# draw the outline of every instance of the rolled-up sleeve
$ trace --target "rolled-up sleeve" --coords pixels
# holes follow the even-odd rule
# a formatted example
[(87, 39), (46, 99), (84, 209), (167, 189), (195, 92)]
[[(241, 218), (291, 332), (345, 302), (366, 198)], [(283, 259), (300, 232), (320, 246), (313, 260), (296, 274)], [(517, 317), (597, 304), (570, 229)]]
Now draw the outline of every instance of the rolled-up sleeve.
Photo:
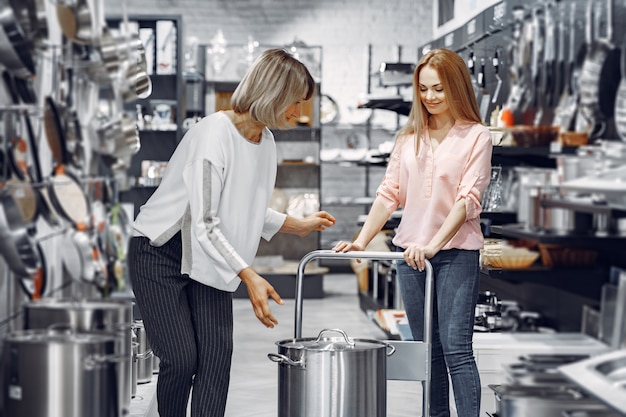
[(398, 148), (393, 151), (390, 158), (383, 178), (379, 186), (376, 191), (376, 195), (383, 203), (389, 213), (393, 213), (398, 207), (400, 203), (400, 187), (401, 149)]
[(491, 172), (492, 142), (488, 133), (481, 133), (472, 150), (470, 156), (464, 170), (457, 195), (457, 201), (462, 198), (465, 198), (466, 210), (466, 220), (478, 218), (482, 210), (481, 204), (482, 196), (490, 181)]

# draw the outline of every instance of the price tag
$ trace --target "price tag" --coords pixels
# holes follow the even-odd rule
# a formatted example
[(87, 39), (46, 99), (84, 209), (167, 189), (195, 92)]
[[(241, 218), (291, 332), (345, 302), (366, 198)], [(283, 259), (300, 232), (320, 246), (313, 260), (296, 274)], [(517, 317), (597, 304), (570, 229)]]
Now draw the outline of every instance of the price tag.
[(555, 153), (557, 154), (562, 152), (562, 145), (560, 141), (558, 140), (554, 141), (553, 140), (550, 144), (550, 153)]
[(14, 385), (10, 385), (9, 387), (8, 394), (9, 398), (13, 400), (22, 400), (22, 390), (21, 386)]

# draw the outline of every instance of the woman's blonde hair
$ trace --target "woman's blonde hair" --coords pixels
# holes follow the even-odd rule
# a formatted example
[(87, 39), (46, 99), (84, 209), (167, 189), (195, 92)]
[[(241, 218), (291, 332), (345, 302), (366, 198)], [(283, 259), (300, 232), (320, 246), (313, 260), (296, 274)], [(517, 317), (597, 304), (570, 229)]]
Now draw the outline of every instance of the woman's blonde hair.
[(231, 108), (238, 113), (249, 112), (252, 121), (272, 128), (288, 128), (289, 126), (285, 117), (285, 112), (290, 105), (298, 101), (310, 99), (315, 91), (315, 81), (304, 64), (292, 56), (285, 50), (278, 48), (273, 48), (265, 51), (255, 60), (235, 90), (231, 98)]
[(432, 67), (438, 74), (452, 117), (456, 120), (481, 123), (480, 111), (472, 85), (469, 71), (464, 61), (456, 52), (442, 48), (429, 51), (424, 55), (415, 68), (413, 78), (413, 101), (407, 122), (398, 132), (398, 136), (417, 134), (417, 138), (428, 126), (429, 113), (421, 101), (419, 79), (420, 71), (426, 66)]

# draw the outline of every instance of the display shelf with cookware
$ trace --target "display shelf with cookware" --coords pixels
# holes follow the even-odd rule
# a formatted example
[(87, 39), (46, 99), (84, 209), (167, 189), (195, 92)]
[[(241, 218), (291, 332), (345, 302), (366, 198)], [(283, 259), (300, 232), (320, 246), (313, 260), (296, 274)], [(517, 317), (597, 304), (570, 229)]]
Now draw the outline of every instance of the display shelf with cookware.
[(143, 95), (127, 101), (124, 106), (124, 111), (136, 124), (140, 138), (141, 146), (137, 153), (133, 155), (128, 171), (128, 187), (120, 193), (120, 197), (124, 203), (133, 204), (135, 217), (140, 207), (153, 193), (160, 180), (160, 171), (166, 164), (181, 138), (183, 133), (184, 110), (182, 105), (184, 101), (183, 62), (182, 56), (183, 44), (182, 36), (183, 32), (182, 17), (178, 15), (141, 14), (125, 16), (107, 15), (106, 20), (108, 26), (113, 34), (124, 33), (132, 33), (136, 42), (143, 44), (146, 71), (150, 78), (152, 87), (149, 95)]
[[(272, 130), (276, 144), (278, 164), (275, 188), (270, 203), (272, 208), (295, 217), (302, 218), (320, 209), (320, 155), (321, 125), (320, 121), (322, 49), (318, 46), (310, 46), (297, 39), (287, 45), (262, 45), (252, 39), (246, 44), (229, 44), (220, 30), (209, 40), (199, 42), (198, 55), (204, 58), (196, 60), (204, 76), (204, 97), (203, 110), (204, 114), (230, 109), (230, 99), (246, 70), (261, 52), (272, 47), (285, 48), (305, 64), (316, 82), (316, 87), (312, 98), (303, 102), (300, 119), (294, 121), (288, 130)], [(254, 265), (272, 284), (284, 298), (294, 297), (295, 285), (293, 278), (296, 271), (297, 260), (307, 253), (320, 247), (320, 232), (314, 232), (304, 237), (298, 237), (286, 234), (277, 234), (269, 241), (261, 240)], [(312, 265), (307, 269), (304, 284), (304, 296), (310, 298), (322, 298), (324, 294), (321, 277), (329, 270), (318, 265)], [(233, 295), (238, 298), (247, 297), (245, 286), (241, 286)]]
[[(127, 415), (132, 397), (131, 386), (132, 363), (131, 340), (132, 302), (127, 299), (112, 302), (112, 295), (128, 290), (125, 257), (132, 220), (120, 201), (119, 192), (126, 188), (131, 159), (138, 149), (140, 140), (134, 117), (124, 112), (131, 101), (147, 98), (152, 93), (152, 81), (146, 70), (146, 52), (140, 39), (128, 31), (112, 32), (105, 22), (103, 1), (81, 1), (74, 2), (5, 1), (1, 4), (3, 92), (10, 103), (0, 103), (1, 149), (2, 158), (0, 197), (1, 273), (0, 287), (7, 301), (0, 308), (0, 333), (3, 337), (2, 357), (3, 385), (0, 408), (2, 415), (49, 415), (82, 416)], [(48, 31), (48, 23), (57, 18), (60, 31)], [(34, 362), (41, 372), (32, 372)]]

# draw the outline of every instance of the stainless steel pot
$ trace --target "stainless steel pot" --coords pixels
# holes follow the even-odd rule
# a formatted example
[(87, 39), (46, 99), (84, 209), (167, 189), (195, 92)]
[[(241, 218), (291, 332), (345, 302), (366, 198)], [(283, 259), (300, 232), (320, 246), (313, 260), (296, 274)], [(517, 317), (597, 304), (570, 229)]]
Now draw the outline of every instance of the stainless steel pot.
[(144, 325), (142, 320), (135, 320), (132, 326), (136, 336), (138, 345), (136, 359), (137, 357), (137, 384), (142, 384), (151, 382), (153, 373), (153, 353), (149, 345)]
[[(278, 401), (280, 417), (315, 417), (324, 416), (347, 417), (386, 417), (386, 358), (395, 352), (394, 347), (382, 341), (362, 339), (350, 339), (343, 330), (335, 329), (323, 329), (316, 338), (303, 338), (289, 339), (277, 342), (278, 352), (268, 354), (269, 359), (279, 364), (279, 394)], [(329, 337), (328, 333), (339, 333), (340, 337)]]
[(81, 301), (45, 298), (38, 301), (27, 302), (23, 305), (24, 315), (24, 329), (46, 329), (60, 325), (66, 325), (78, 332), (106, 332), (120, 337), (118, 353), (129, 360), (118, 363), (119, 371), (119, 396), (121, 400), (122, 410), (125, 414), (129, 412), (131, 396), (132, 370), (132, 315), (133, 303), (129, 300), (85, 300)]
[(529, 386), (507, 385), (488, 385), (494, 392), (496, 399), (496, 413), (498, 417), (549, 417), (560, 416), (567, 410), (604, 410), (608, 408), (597, 400), (572, 387), (564, 386)]
[(5, 409), (8, 416), (49, 417), (108, 417), (121, 415), (116, 369), (119, 361), (127, 361), (126, 357), (119, 356), (115, 351), (120, 338), (114, 335), (99, 333), (63, 332), (39, 329), (12, 332), (5, 336), (3, 352), (4, 364), (4, 382), (6, 397)]

